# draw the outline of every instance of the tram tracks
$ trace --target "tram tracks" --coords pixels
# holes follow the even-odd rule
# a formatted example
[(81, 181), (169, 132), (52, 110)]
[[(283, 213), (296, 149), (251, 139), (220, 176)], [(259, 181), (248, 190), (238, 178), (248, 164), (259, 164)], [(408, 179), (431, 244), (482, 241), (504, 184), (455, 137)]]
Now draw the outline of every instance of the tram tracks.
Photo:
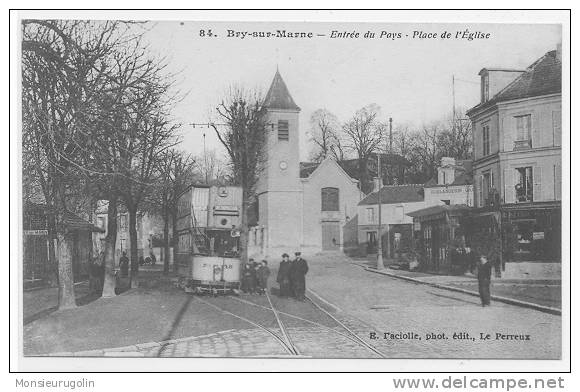
[[(314, 321), (289, 313), (278, 310), (275, 308), (268, 293), (268, 301), (270, 305), (270, 308), (253, 302), (236, 297), (230, 296), (233, 300), (252, 306), (268, 310), (273, 310), (277, 316), (277, 320), (283, 325), (282, 321), (280, 320), (281, 316), (297, 320), (333, 333), (342, 337), (369, 351), (382, 358), (387, 358), (387, 356), (373, 346), (368, 343), (343, 322), (329, 312), (314, 301), (308, 296), (306, 296), (307, 299), (316, 309), (324, 314), (334, 321), (337, 325), (346, 332), (343, 332), (327, 325)], [(289, 340), (291, 336), (286, 332)], [(292, 343), (294, 347), (296, 346)]]
[(293, 343), (284, 324), (280, 318), (275, 308), (272, 303), (268, 293), (267, 292), (268, 300), (271, 305), (271, 308), (263, 307), (263, 308), (271, 311), (274, 315), (282, 336), (277, 333), (271, 328), (261, 323), (235, 313), (214, 304), (197, 296), (193, 297), (198, 301), (222, 313), (239, 319), (247, 323), (256, 327), (272, 336), (290, 356), (301, 356), (301, 353)]

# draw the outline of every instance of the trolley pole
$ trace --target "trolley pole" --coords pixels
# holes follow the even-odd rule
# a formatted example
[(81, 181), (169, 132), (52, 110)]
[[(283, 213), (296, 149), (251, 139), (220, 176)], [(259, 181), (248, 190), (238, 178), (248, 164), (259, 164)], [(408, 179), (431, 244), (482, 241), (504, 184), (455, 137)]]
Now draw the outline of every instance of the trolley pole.
[(384, 269), (383, 261), (382, 248), (382, 199), (381, 195), (382, 181), (381, 166), (380, 153), (377, 154), (378, 180), (378, 232), (378, 237), (377, 242), (378, 240), (377, 249), (378, 254), (377, 257), (377, 270), (381, 270)]

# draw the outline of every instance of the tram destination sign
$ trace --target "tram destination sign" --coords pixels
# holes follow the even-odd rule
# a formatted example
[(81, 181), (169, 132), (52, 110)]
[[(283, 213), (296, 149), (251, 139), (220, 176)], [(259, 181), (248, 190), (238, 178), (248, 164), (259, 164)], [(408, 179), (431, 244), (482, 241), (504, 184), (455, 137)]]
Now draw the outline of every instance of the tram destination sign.
[(48, 230), (44, 229), (39, 229), (41, 230), (24, 230), (24, 235), (33, 236), (41, 236), (48, 235)]

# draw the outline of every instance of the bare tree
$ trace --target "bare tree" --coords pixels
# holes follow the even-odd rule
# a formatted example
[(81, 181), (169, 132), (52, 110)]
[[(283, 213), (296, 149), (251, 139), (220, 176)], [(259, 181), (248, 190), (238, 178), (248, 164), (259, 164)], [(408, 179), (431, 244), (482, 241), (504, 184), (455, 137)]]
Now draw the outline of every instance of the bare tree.
[(156, 211), (160, 211), (162, 215), (164, 224), (164, 274), (169, 274), (170, 230), (169, 226), (171, 222), (171, 236), (173, 244), (173, 252), (174, 268), (177, 273), (176, 255), (177, 255), (177, 218), (178, 199), (180, 195), (192, 181), (195, 161), (190, 155), (174, 149), (164, 151), (159, 162), (159, 168), (160, 180), (154, 190), (153, 204)]
[[(23, 20), (22, 25), (22, 83), (23, 117), (23, 175), (38, 183), (47, 207), (50, 250), (49, 254), (50, 260), (57, 260), (54, 254), (58, 253), (59, 309), (75, 307), (71, 252), (71, 233), (65, 222), (65, 214), (73, 208), (74, 201), (86, 184), (84, 180), (88, 169), (83, 164), (86, 153), (87, 135), (85, 131), (88, 118), (92, 117), (91, 110), (103, 92), (101, 87), (106, 76), (104, 61), (116, 45), (123, 40), (123, 23), (112, 22), (60, 21), (48, 20)], [(56, 239), (59, 251), (55, 252), (52, 239)]]
[(361, 183), (361, 188), (363, 192), (368, 193), (372, 188), (372, 183), (369, 177), (368, 160), (381, 144), (383, 135), (383, 128), (377, 119), (381, 108), (374, 104), (370, 104), (357, 111), (352, 118), (343, 125), (343, 130), (348, 148), (356, 154), (358, 162), (359, 179)]
[(118, 206), (126, 202), (121, 192), (133, 183), (145, 184), (143, 178), (148, 176), (151, 170), (139, 171), (130, 170), (139, 165), (139, 157), (143, 158), (146, 144), (155, 141), (148, 141), (149, 133), (136, 132), (131, 128), (141, 119), (167, 116), (162, 112), (163, 106), (159, 104), (160, 97), (165, 93), (167, 82), (162, 82), (161, 71), (163, 67), (161, 60), (153, 60), (147, 49), (142, 43), (142, 32), (138, 30), (134, 33), (126, 34), (126, 39), (119, 43), (107, 58), (103, 68), (107, 77), (101, 88), (101, 98), (92, 109), (92, 121), (88, 121), (89, 126), (87, 130), (90, 134), (87, 140), (86, 164), (93, 169), (89, 173), (92, 186), (92, 194), (98, 199), (108, 200), (107, 236), (105, 242), (105, 280), (103, 290), (103, 297), (115, 296), (115, 255), (117, 232), (117, 218)]
[(227, 150), (232, 166), (232, 175), (234, 182), (242, 187), (242, 217), (240, 243), (242, 252), (241, 256), (243, 261), (247, 261), (248, 251), (247, 243), (248, 237), (248, 226), (250, 207), (255, 197), (255, 190), (264, 161), (264, 151), (266, 143), (266, 122), (262, 96), (257, 92), (238, 87), (232, 87), (227, 95), (217, 108), (218, 114), (226, 124), (225, 128), (220, 129), (217, 125), (212, 124), (218, 138)]
[(228, 164), (217, 155), (216, 150), (211, 150), (206, 152), (203, 156), (199, 156), (195, 157), (195, 168), (194, 173), (196, 178), (209, 185), (223, 185), (227, 183), (231, 175), (229, 172)]
[(338, 132), (340, 125), (337, 117), (326, 109), (319, 109), (312, 113), (310, 120), (310, 141), (315, 145), (311, 153), (311, 160), (315, 162), (320, 162), (330, 156), (336, 156), (335, 153), (340, 154), (341, 150), (340, 149), (341, 145), (339, 139)]
[(463, 115), (463, 111), (459, 111), (455, 119), (450, 116), (447, 120), (444, 125), (446, 127), (439, 135), (438, 143), (441, 155), (444, 156), (453, 157), (457, 159), (471, 159), (473, 142), (472, 137), (472, 123)]

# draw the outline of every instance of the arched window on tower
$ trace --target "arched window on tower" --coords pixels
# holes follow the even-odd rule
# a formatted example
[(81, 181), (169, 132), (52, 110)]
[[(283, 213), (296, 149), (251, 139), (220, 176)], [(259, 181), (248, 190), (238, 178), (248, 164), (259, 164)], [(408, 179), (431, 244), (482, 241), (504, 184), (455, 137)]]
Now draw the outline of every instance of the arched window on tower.
[(332, 187), (326, 187), (321, 189), (322, 211), (339, 211), (339, 189)]

